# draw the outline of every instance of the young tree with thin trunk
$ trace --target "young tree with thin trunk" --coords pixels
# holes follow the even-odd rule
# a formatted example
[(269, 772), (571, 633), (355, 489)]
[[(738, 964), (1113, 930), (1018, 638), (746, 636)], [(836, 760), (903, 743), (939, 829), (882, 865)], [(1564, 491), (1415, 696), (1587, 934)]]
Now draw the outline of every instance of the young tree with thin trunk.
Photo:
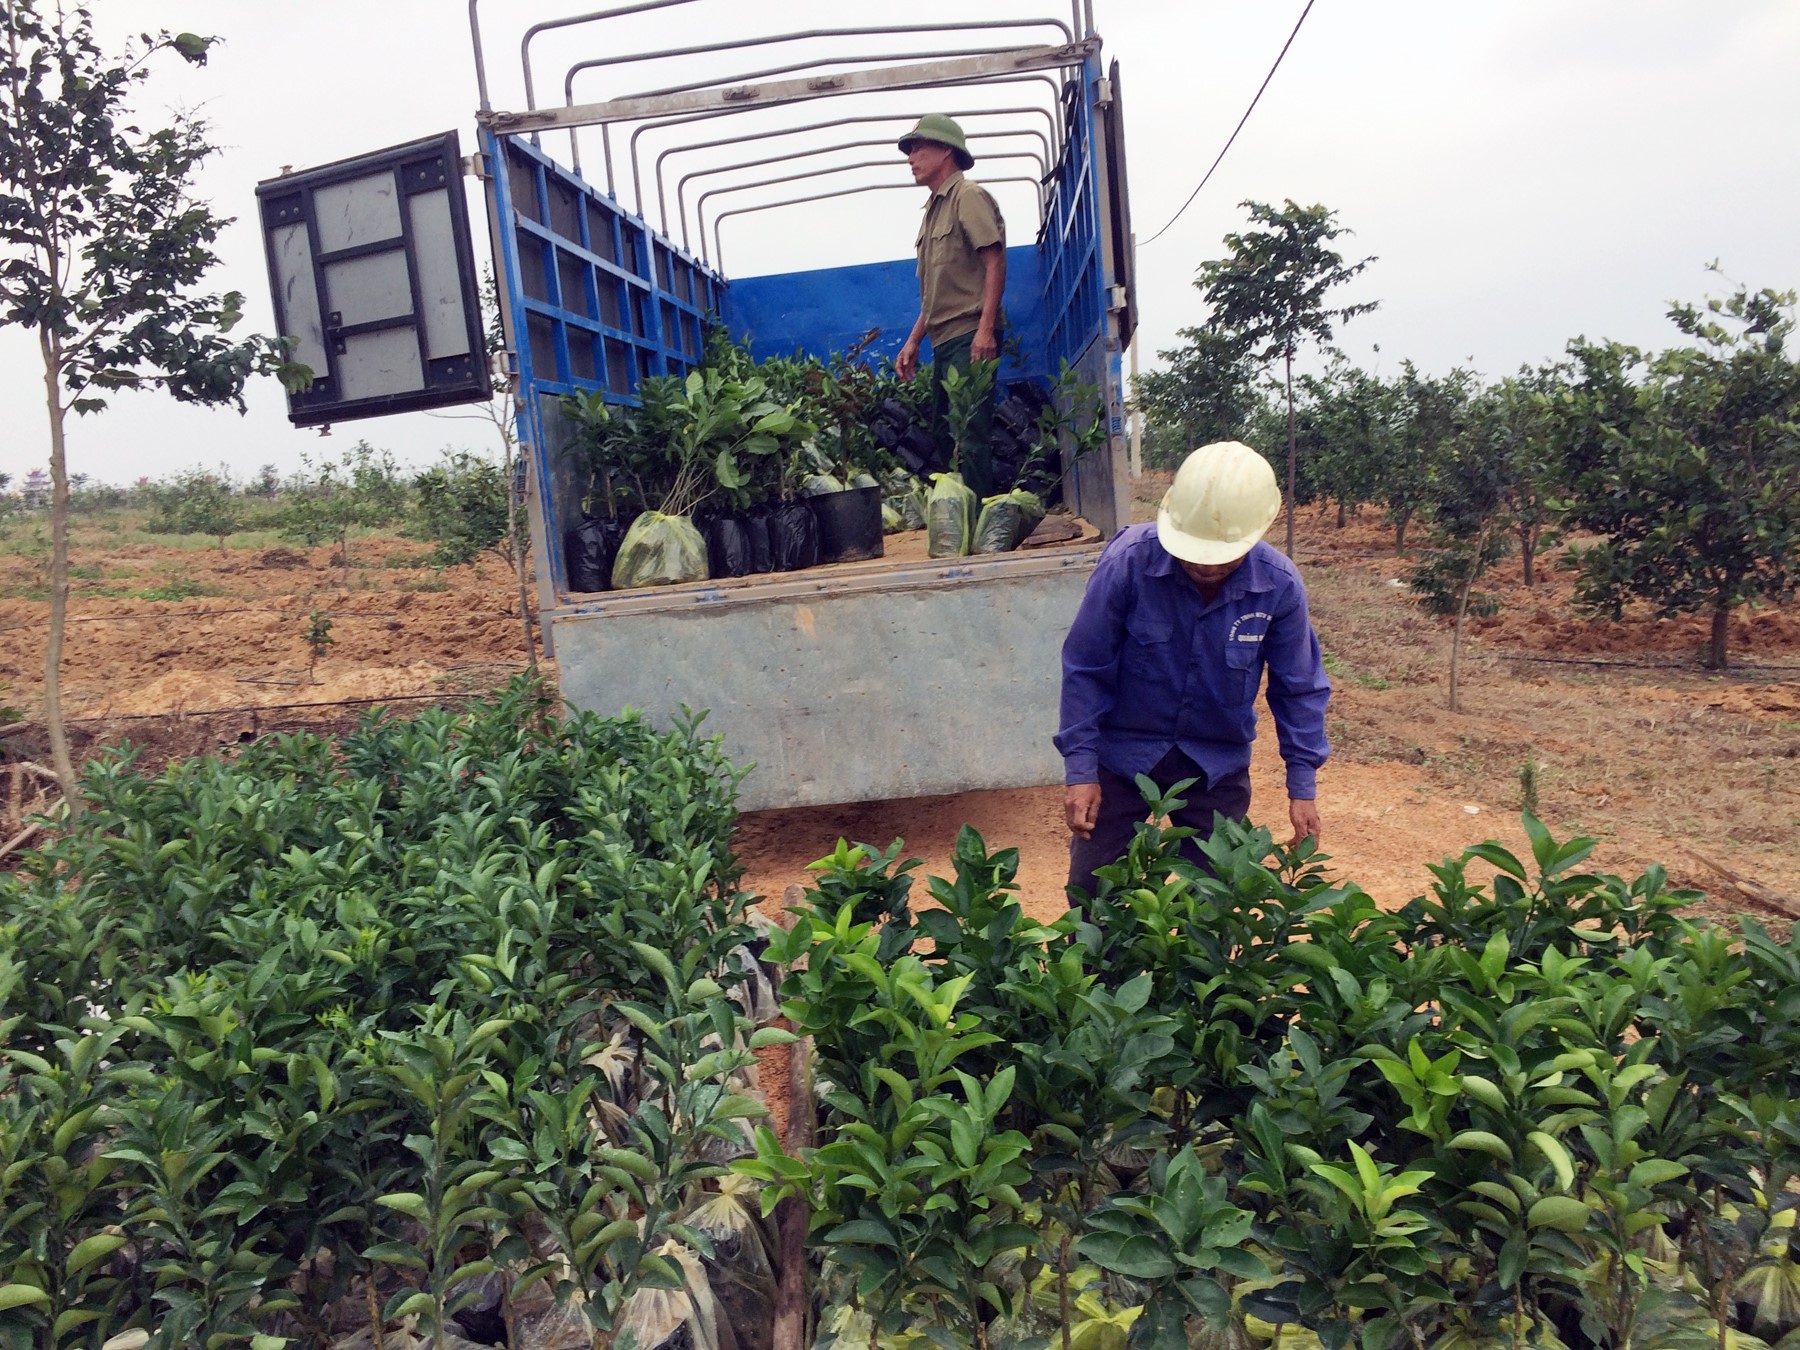
[(1429, 611), (1454, 618), (1448, 686), (1448, 710), (1460, 712), (1460, 659), (1468, 617), (1497, 613), (1498, 598), (1476, 591), (1477, 584), (1506, 552), (1510, 543), (1506, 491), (1509, 474), (1507, 448), (1514, 431), (1516, 390), (1504, 383), (1492, 390), (1464, 391), (1464, 407), (1453, 433), (1435, 446), (1430, 469), (1429, 539), (1408, 579), (1412, 590)]
[(1207, 327), (1232, 339), (1242, 351), (1264, 365), (1279, 359), (1283, 363), (1288, 425), (1288, 499), (1286, 550), (1291, 556), (1294, 545), (1294, 504), (1298, 486), (1298, 457), (1294, 408), (1294, 359), (1304, 345), (1330, 346), (1337, 324), (1378, 308), (1374, 301), (1334, 307), (1325, 304), (1328, 293), (1359, 275), (1375, 257), (1347, 265), (1330, 242), (1352, 232), (1337, 223), (1334, 212), (1320, 204), (1302, 208), (1289, 199), (1279, 211), (1264, 203), (1249, 200), (1239, 204), (1250, 213), (1253, 229), (1224, 236), (1230, 256), (1202, 263), (1196, 285), (1212, 308)]
[(61, 706), (61, 661), (67, 608), (70, 483), (66, 455), (67, 415), (101, 412), (115, 391), (160, 387), (182, 401), (243, 406), (242, 390), (250, 374), (269, 371), (299, 385), (309, 373), (287, 362), (284, 343), (259, 336), (235, 342), (226, 336), (240, 318), (242, 296), (192, 293), (215, 260), (213, 244), (227, 222), (191, 196), (192, 175), (213, 149), (205, 123), (182, 114), (146, 131), (133, 122), (132, 100), (157, 59), (169, 54), (201, 66), (216, 39), (189, 34), (147, 33), (117, 56), (105, 55), (96, 41), (89, 9), (48, 0), (0, 0), (0, 322), (32, 329), (41, 353), (50, 446), (52, 546), (50, 628), (46, 652), (45, 713), (54, 766), (73, 814), (81, 810)]

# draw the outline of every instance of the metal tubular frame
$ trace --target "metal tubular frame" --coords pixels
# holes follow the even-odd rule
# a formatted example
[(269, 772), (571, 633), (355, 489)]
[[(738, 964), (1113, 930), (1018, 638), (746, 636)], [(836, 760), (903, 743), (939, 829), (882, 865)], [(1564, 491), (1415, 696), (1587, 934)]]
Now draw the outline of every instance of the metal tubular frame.
[(531, 111), (494, 110), (480, 115), (479, 122), (499, 135), (535, 133), (545, 130), (643, 120), (691, 112), (734, 111), (832, 95), (860, 92), (908, 92), (941, 86), (1001, 82), (1008, 76), (1087, 67), (1100, 47), (1100, 38), (1065, 45), (954, 52), (943, 58), (894, 63), (892, 54), (883, 54), (879, 68), (833, 72), (802, 78), (734, 86), (707, 85), (668, 93), (637, 94), (594, 103)]
[[(685, 202), (685, 187), (693, 180), (717, 174), (781, 163), (788, 163), (816, 155), (846, 150), (892, 147), (893, 141), (887, 137), (844, 142), (778, 155), (714, 166), (689, 172), (677, 181), (677, 213), (683, 248), (689, 248)], [(1040, 222), (1043, 208), (1043, 180), (1049, 177), (1051, 169), (1049, 138), (1033, 127), (1025, 129), (967, 133), (968, 141), (988, 141), (1019, 136), (1035, 136), (1043, 149), (1033, 156), (1041, 171), (1039, 196)], [(900, 162), (890, 158), (879, 163), (894, 166)], [(987, 158), (1025, 157), (997, 154)], [(704, 251), (704, 229), (702, 224), (700, 243)]]
[[(637, 0), (634, 3), (579, 15), (544, 21), (530, 26), (523, 35), (520, 45), (521, 64), (527, 108), (536, 109), (534, 81), (530, 56), (530, 44), (533, 38), (543, 32), (655, 10), (693, 2), (693, 0)], [(471, 0), (472, 5), (479, 0)]]
[[(883, 190), (918, 190), (915, 184), (888, 183), (867, 185), (752, 205), (723, 212), (714, 220), (715, 251), (721, 254), (716, 266), (722, 268), (721, 226), (727, 218), (789, 206)], [(1036, 179), (1026, 176), (1016, 175), (985, 179), (989, 183), (1019, 182), (1036, 183)]]
[[(660, 213), (666, 220), (666, 204), (663, 178), (665, 162), (672, 155), (811, 131), (828, 130), (840, 126), (913, 121), (912, 114), (866, 114), (791, 127), (768, 130), (669, 147), (658, 154), (655, 164)], [(970, 133), (984, 136), (1005, 134), (1036, 135), (1044, 145), (1046, 163), (1054, 162), (1057, 153), (1051, 139), (1059, 132), (1055, 119), (1048, 109), (1026, 105), (997, 109), (984, 109), (965, 114), (964, 119), (992, 115), (1043, 115), (1050, 130), (1049, 136), (1031, 127), (1003, 133)], [(678, 187), (678, 216), (683, 216)], [(873, 144), (877, 142), (859, 142), (855, 144)], [(691, 174), (679, 181), (685, 183)]]
[[(638, 0), (633, 4), (545, 21), (530, 27), (521, 40), (521, 63), (528, 108), (535, 108), (534, 83), (530, 66), (529, 44), (532, 38), (543, 32), (693, 2), (693, 0)], [(468, 15), (480, 110), (485, 113), (491, 108), (486, 76), (484, 45), (482, 41), (478, 11), (480, 0), (468, 0)], [(1095, 35), (1092, 0), (1071, 0), (1071, 22), (1069, 27), (1085, 38)]]
[[(729, 109), (683, 114), (643, 122), (634, 127), (628, 142), (633, 176), (634, 201), (639, 215), (644, 215), (640, 164), (638, 158), (638, 138), (648, 131), (709, 120), (801, 101), (797, 98), (758, 105), (758, 109)], [(1060, 160), (1063, 149), (1062, 97), (1065, 84), (1046, 73), (1039, 72), (993, 78), (983, 77), (976, 82), (985, 85), (1038, 82), (1050, 85), (1057, 98), (1057, 110), (1038, 109), (1048, 115), (1057, 134), (1053, 138), (1056, 159)], [(666, 201), (663, 195), (660, 167), (663, 156), (658, 157), (658, 210), (664, 234), (668, 232)], [(972, 81), (959, 78), (919, 84), (918, 88), (955, 87)], [(834, 90), (811, 96), (820, 98), (849, 93), (872, 92), (859, 90)], [(894, 114), (897, 120), (906, 115)]]
[[(961, 57), (1002, 55), (1028, 48), (1000, 47), (918, 52), (889, 52), (835, 56), (823, 56), (766, 69), (649, 90), (622, 96), (626, 99), (649, 99), (724, 87), (741, 81), (765, 79), (776, 76), (795, 74), (828, 66), (873, 66), (893, 62), (915, 62), (949, 60)], [(616, 195), (609, 124), (601, 121), (603, 155), (607, 176), (607, 191)], [(573, 146), (577, 128), (571, 125), (570, 130)], [(572, 101), (564, 104), (565, 108), (580, 107)]]
[[(981, 31), (1048, 26), (1056, 28), (1067, 42), (1073, 42), (1076, 36), (1069, 25), (1056, 18), (979, 20), (923, 25), (897, 25), (817, 29), (691, 46), (584, 59), (567, 68), (564, 78), (564, 106), (576, 106), (573, 90), (573, 80), (581, 71), (639, 62), (832, 37), (885, 36), (947, 32)], [(815, 62), (717, 79), (650, 92), (673, 93), (738, 79), (757, 78), (767, 74), (780, 74), (809, 68), (813, 64), (839, 64), (882, 58), (822, 58)], [(603, 124), (601, 129), (609, 192), (613, 191), (610, 128)], [(571, 167), (581, 171), (577, 129), (571, 127)], [(528, 74), (528, 107), (536, 107), (531, 101)], [(660, 0), (664, 3), (681, 3), (685, 0)]]
[[(701, 260), (709, 265), (715, 264), (705, 253), (704, 205), (709, 199), (729, 193), (825, 176), (833, 173), (872, 168), (892, 168), (894, 163), (890, 158), (827, 167), (714, 188), (702, 193), (696, 201), (696, 218), (700, 234)], [(1031, 151), (990, 155), (990, 160), (1029, 159), (1041, 163)], [(1040, 193), (1039, 227), (1043, 221), (1042, 178), (1028, 180), (1038, 183)], [(984, 179), (984, 182), (1014, 181), (1017, 175), (1003, 178)], [(916, 188), (917, 184), (903, 183), (898, 186)], [(715, 229), (714, 253), (718, 252)]]

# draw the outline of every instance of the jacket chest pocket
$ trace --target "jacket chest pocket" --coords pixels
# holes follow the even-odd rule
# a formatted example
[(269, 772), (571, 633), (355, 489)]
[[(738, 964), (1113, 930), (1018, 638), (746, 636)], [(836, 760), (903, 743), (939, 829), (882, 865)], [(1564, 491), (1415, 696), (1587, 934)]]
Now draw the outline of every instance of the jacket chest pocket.
[(1173, 670), (1173, 624), (1133, 614), (1126, 622), (1127, 635), (1121, 664), (1122, 672), (1136, 681), (1168, 682), (1173, 679), (1178, 689), (1181, 683)]
[(1228, 691), (1240, 698), (1253, 698), (1260, 678), (1261, 642), (1248, 643), (1229, 641), (1224, 652), (1224, 664), (1226, 671), (1225, 685)]

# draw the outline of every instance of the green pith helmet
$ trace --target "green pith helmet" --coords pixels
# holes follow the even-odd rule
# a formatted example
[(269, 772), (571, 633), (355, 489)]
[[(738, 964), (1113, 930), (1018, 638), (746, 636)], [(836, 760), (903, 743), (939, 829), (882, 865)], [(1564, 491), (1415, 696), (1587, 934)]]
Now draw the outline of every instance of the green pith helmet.
[(916, 142), (929, 141), (952, 149), (958, 167), (965, 171), (972, 167), (974, 160), (967, 147), (965, 134), (956, 121), (944, 114), (932, 113), (923, 116), (912, 130), (898, 142), (898, 149), (908, 154)]

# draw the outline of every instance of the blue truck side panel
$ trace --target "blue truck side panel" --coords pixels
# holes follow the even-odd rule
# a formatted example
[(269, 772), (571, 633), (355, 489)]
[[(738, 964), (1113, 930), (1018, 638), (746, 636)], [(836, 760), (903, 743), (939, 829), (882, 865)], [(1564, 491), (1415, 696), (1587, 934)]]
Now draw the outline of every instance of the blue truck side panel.
[(581, 520), (585, 480), (564, 451), (568, 436), (557, 406), (564, 395), (602, 391), (610, 402), (634, 402), (639, 382), (649, 376), (680, 375), (698, 364), (703, 352), (705, 325), (725, 310), (725, 280), (572, 171), (558, 164), (525, 137), (496, 135), (483, 127), (480, 142), (490, 170), (495, 252), (514, 328), (510, 341), (518, 361), (518, 429), (522, 451), (532, 457), (545, 527), (537, 544), (541, 592), (560, 593), (567, 584), (562, 536)]
[[(729, 326), (732, 334), (748, 342), (758, 359), (801, 351), (822, 355), (848, 348), (872, 327), (881, 330), (870, 354), (893, 359), (903, 344), (919, 312), (919, 291), (914, 259), (747, 278), (730, 283)], [(1001, 379), (1054, 375), (1056, 367), (1047, 358), (1038, 247), (1017, 245), (1007, 250), (1007, 285), (1003, 303), (1009, 337), (1016, 338), (1023, 361), (1003, 368)]]

